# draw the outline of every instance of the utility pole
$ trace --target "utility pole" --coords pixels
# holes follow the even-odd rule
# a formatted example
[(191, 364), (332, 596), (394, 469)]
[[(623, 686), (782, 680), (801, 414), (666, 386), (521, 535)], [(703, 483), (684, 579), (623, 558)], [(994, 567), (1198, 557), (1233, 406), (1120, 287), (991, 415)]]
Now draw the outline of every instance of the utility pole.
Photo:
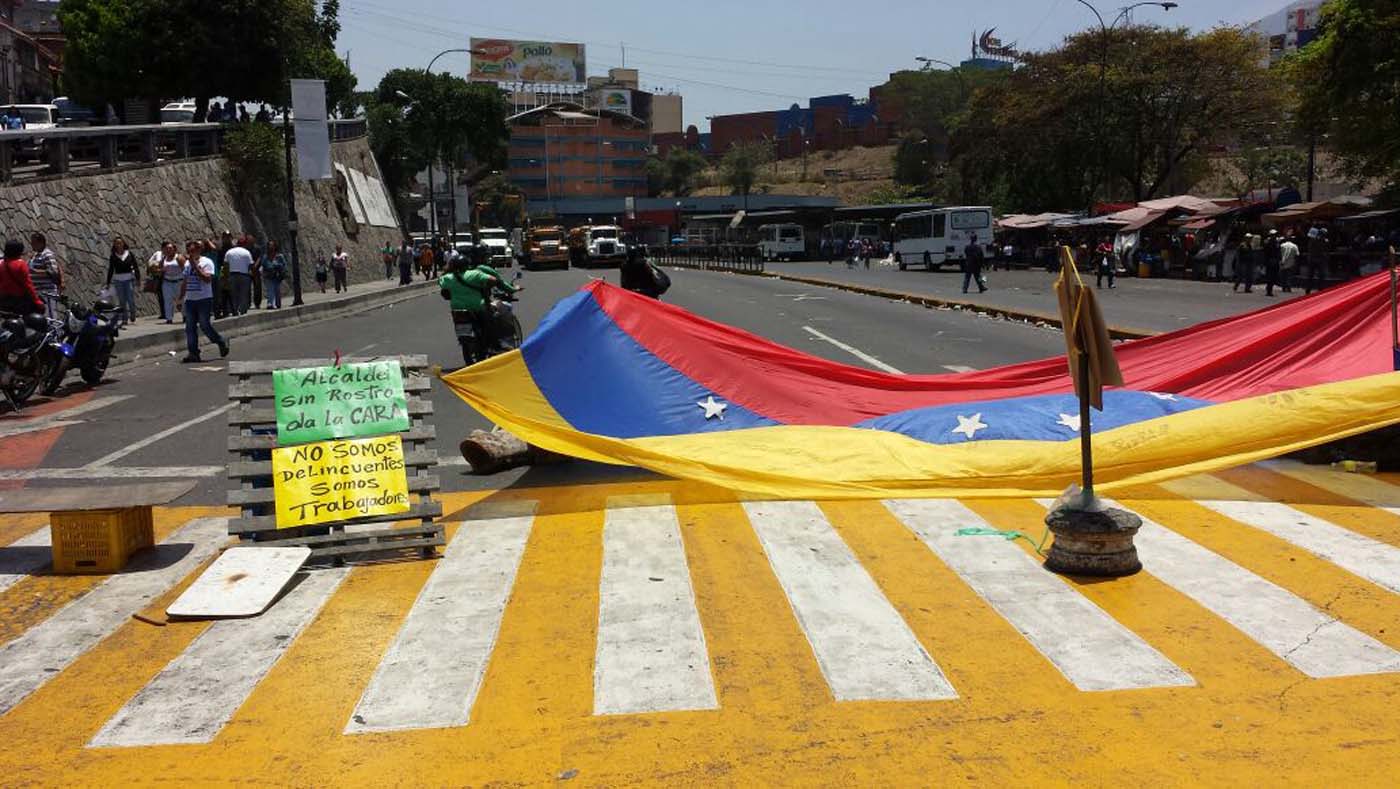
[(291, 306), (301, 306), (301, 253), (297, 251), (297, 192), (294, 188), (291, 173), (291, 110), (284, 105), (281, 109), (281, 140), (283, 140), (283, 149), (287, 156), (287, 202), (287, 242), (291, 247)]

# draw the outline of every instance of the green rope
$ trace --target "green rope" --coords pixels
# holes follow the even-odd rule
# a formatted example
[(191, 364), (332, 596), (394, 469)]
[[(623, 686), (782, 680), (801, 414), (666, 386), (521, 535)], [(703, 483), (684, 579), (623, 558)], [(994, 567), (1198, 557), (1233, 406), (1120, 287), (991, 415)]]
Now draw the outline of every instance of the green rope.
[(1011, 530), (1000, 530), (992, 528), (973, 527), (961, 528), (955, 532), (956, 536), (998, 536), (1011, 542), (1017, 539), (1023, 539), (1032, 545), (1038, 555), (1044, 556), (1043, 547), (1049, 535), (1048, 527), (1037, 544), (1030, 536), (1019, 531)]

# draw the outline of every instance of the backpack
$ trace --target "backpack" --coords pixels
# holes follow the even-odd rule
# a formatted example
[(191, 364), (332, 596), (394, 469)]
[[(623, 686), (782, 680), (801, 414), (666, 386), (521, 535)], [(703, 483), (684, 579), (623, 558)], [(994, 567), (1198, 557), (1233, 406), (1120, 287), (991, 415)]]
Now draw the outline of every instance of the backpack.
[(657, 296), (662, 295), (668, 291), (671, 286), (671, 280), (668, 274), (654, 264), (648, 262), (655, 285), (655, 289)]

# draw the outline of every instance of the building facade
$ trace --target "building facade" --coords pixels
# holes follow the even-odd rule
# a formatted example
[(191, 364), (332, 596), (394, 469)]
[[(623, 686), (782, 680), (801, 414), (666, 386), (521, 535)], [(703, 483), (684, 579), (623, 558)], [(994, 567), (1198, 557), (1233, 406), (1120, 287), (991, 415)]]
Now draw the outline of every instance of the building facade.
[(57, 55), (33, 36), (18, 26), (24, 16), (23, 3), (18, 0), (0, 0), (0, 101), (7, 103), (47, 103), (54, 98), (54, 88), (61, 66)]
[(643, 196), (647, 194), (646, 161), (650, 145), (650, 136), (645, 122), (629, 114), (605, 109), (587, 109), (575, 103), (557, 103), (518, 114), (509, 119), (511, 131), (507, 176), (511, 183), (520, 188), (531, 202), (549, 202), (569, 198), (613, 198)]
[(781, 159), (802, 155), (803, 151), (838, 150), (858, 145), (879, 145), (888, 143), (894, 137), (897, 118), (881, 118), (877, 102), (872, 99), (858, 101), (847, 93), (811, 98), (806, 109), (796, 104), (784, 110), (711, 116), (709, 154), (720, 157), (738, 143), (758, 143), (771, 146), (774, 154)]

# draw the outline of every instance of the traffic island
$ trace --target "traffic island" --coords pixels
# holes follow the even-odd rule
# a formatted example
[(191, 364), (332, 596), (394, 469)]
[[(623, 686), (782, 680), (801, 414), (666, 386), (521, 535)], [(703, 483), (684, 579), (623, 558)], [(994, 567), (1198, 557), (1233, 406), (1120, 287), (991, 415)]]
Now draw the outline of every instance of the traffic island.
[(1114, 507), (1096, 511), (1063, 506), (1052, 509), (1044, 521), (1055, 538), (1044, 564), (1046, 569), (1062, 575), (1104, 577), (1120, 577), (1137, 573), (1142, 568), (1133, 541), (1142, 524), (1141, 518), (1130, 512)]

